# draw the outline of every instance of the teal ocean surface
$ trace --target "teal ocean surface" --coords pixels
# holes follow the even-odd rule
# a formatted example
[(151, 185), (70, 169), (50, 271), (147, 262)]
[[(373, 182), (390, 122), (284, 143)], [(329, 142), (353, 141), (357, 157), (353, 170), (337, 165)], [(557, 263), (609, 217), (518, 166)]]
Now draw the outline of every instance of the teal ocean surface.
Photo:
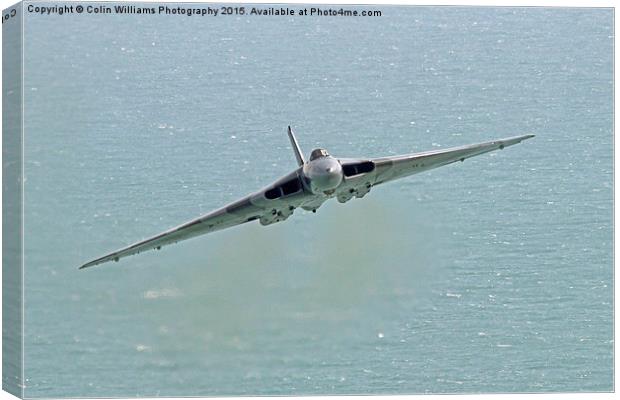
[[(29, 397), (169, 396), (613, 391), (613, 10), (607, 9), (409, 7), (382, 7), (382, 17), (293, 17), (82, 14), (49, 15), (25, 14), (25, 395)], [(510, 148), (374, 188), (367, 197), (343, 205), (331, 200), (315, 214), (299, 211), (286, 222), (266, 227), (251, 223), (91, 269), (77, 271), (84, 262), (208, 212), (260, 188), (292, 170), (296, 164), (285, 132), (291, 124), (305, 152), (320, 146), (341, 157), (397, 155), (531, 133), (537, 137)]]

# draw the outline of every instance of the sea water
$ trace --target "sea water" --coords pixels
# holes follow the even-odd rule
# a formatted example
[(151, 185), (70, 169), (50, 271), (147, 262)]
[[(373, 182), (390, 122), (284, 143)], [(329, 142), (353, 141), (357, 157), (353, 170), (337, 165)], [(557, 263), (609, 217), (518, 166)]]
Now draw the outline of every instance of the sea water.
[[(607, 9), (414, 7), (381, 6), (381, 17), (137, 15), (100, 13), (49, 15), (26, 13), (24, 38), (25, 166), (25, 393), (27, 397), (447, 393), (613, 391), (612, 157), (613, 153), (613, 10)], [(336, 157), (378, 157), (444, 148), (529, 133), (537, 137), (512, 147), (374, 188), (363, 200), (327, 203), (314, 214), (298, 210), (288, 221), (263, 228), (255, 222), (79, 272), (77, 268), (87, 261), (191, 219), (263, 187), (297, 166), (285, 130), (291, 124), (305, 153), (322, 146)]]

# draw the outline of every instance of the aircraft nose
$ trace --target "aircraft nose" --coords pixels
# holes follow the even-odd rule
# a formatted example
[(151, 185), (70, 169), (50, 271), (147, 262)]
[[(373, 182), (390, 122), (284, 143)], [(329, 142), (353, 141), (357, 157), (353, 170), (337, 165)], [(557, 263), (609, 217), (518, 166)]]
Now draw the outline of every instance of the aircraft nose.
[(328, 160), (318, 160), (308, 169), (307, 176), (311, 180), (313, 188), (312, 190), (316, 193), (323, 192), (334, 189), (339, 186), (343, 179), (341, 168), (339, 163)]

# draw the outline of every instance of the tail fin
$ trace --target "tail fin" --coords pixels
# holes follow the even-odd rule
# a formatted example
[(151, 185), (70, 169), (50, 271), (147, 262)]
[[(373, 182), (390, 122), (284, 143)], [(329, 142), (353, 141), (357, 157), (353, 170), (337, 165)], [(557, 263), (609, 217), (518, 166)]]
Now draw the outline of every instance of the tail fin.
[(299, 166), (302, 166), (305, 162), (305, 160), (296, 139), (290, 126), (288, 126), (288, 135)]

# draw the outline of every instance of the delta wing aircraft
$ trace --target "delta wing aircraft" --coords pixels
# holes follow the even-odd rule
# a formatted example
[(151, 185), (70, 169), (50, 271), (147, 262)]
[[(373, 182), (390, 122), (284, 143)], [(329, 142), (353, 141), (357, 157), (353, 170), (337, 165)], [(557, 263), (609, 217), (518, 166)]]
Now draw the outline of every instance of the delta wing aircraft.
[(293, 133), (289, 125), (288, 134), (298, 164), (298, 168), (270, 185), (235, 202), (147, 239), (128, 246), (84, 264), (81, 269), (112, 261), (148, 250), (159, 249), (163, 246), (204, 234), (252, 221), (257, 220), (263, 225), (268, 225), (286, 220), (298, 208), (314, 212), (326, 201), (334, 197), (341, 203), (345, 203), (353, 198), (362, 198), (374, 187), (380, 184), (415, 174), (519, 143), (535, 136), (529, 135), (518, 136), (488, 142), (391, 157), (350, 159), (334, 158), (325, 149), (319, 148), (312, 151), (309, 160), (305, 159)]

